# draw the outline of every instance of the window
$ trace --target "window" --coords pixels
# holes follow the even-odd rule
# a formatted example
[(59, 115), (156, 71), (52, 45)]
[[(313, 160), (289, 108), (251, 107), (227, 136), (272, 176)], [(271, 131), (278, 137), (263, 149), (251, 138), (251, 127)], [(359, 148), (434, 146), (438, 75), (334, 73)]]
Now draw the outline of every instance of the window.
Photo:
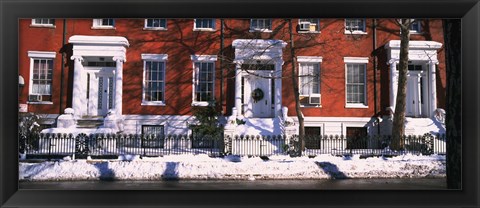
[(345, 19), (345, 34), (366, 34), (366, 32), (365, 19)]
[(215, 19), (209, 18), (206, 18), (202, 19), (194, 19), (194, 30), (215, 30)]
[(320, 89), (320, 64), (322, 61), (322, 57), (310, 56), (298, 56), (297, 60), (299, 63), (299, 87), (300, 101), (303, 106), (320, 106), (321, 102)]
[(55, 56), (55, 52), (47, 52), (29, 51), (28, 54), (30, 58), (30, 79), (29, 98), (29, 102), (52, 102), (52, 90), (53, 68), (53, 60)]
[(304, 105), (320, 105), (320, 65), (317, 63), (300, 63), (299, 74), (299, 88), (301, 103)]
[(203, 102), (212, 101), (214, 97), (214, 71), (215, 73), (214, 67), (214, 63), (210, 62), (196, 62), (194, 65), (196, 74), (195, 79), (195, 95), (194, 100), (197, 102)]
[(144, 73), (143, 78), (144, 76), (143, 87), (143, 98), (142, 105), (165, 105), (165, 72), (166, 66), (165, 68), (165, 63), (168, 57), (166, 54), (142, 54), (142, 58), (144, 63)]
[(164, 136), (165, 134), (163, 125), (142, 125), (142, 136), (143, 134), (142, 141), (142, 148), (164, 148)]
[(414, 19), (410, 26), (410, 33), (419, 33), (423, 32), (421, 30), (421, 20), (417, 19), (415, 21)]
[(166, 19), (145, 19), (145, 29), (149, 29), (166, 30), (167, 28), (166, 23)]
[[(410, 71), (422, 71), (423, 69), (423, 65), (419, 64), (408, 64), (407, 70)], [(396, 69), (398, 72), (399, 68), (399, 64), (396, 64)]]
[(91, 28), (98, 29), (110, 29), (114, 28), (115, 24), (115, 23), (114, 19), (94, 19), (93, 22), (93, 27)]
[(271, 19), (251, 19), (250, 27), (250, 31), (270, 32), (271, 30)]
[(299, 19), (299, 29), (298, 27), (299, 32), (319, 32), (319, 19)]
[(193, 96), (192, 94), (193, 100), (192, 105), (197, 106), (205, 106), (209, 105), (209, 101), (214, 101), (214, 90), (215, 70), (215, 66), (214, 62), (218, 59), (216, 55), (192, 55), (191, 58), (193, 62)]
[(346, 127), (347, 148), (348, 149), (366, 149), (368, 145), (367, 144), (367, 135), (368, 137), (367, 128), (365, 127)]
[(305, 129), (305, 148), (310, 149), (320, 149), (321, 145), (321, 138), (322, 140), (321, 133), (321, 127), (304, 127)]
[(32, 26), (39, 26), (54, 27), (55, 25), (55, 19), (41, 18), (35, 18), (37, 19), (32, 19)]
[(368, 58), (360, 57), (345, 57), (344, 60), (346, 63), (346, 107), (365, 108), (367, 107), (366, 90), (366, 65), (368, 62)]

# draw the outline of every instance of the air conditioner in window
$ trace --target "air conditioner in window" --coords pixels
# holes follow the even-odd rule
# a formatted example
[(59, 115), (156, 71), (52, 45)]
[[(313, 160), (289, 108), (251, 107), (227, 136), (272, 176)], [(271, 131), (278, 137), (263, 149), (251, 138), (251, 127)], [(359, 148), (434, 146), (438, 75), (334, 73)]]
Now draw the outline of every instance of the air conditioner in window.
[(310, 94), (309, 97), (309, 104), (319, 105), (321, 102), (321, 94)]
[(42, 95), (29, 95), (29, 101), (34, 102), (38, 102), (42, 101)]
[(310, 27), (311, 23), (307, 22), (303, 22), (299, 24), (299, 29), (303, 31), (310, 31)]

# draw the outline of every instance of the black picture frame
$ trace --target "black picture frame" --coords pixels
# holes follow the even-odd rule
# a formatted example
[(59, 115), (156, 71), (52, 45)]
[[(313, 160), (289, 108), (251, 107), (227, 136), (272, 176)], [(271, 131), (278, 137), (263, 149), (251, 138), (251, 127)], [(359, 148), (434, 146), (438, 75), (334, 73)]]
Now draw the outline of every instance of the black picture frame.
[[(479, 183), (479, 113), (478, 109), (479, 103), (479, 48), (480, 5), (478, 0), (398, 0), (394, 1), (378, 0), (301, 1), (261, 0), (257, 1), (237, 0), (164, 0), (160, 1), (146, 0), (141, 1), (131, 0), (72, 0), (68, 1), (54, 0), (0, 0), (0, 27), (0, 58), (0, 161), (0, 207), (172, 207), (361, 207), (479, 207)], [(340, 191), (286, 190), (250, 190), (246, 191), (230, 190), (135, 191), (101, 190), (68, 191), (64, 190), (18, 190), (18, 144), (17, 140), (18, 94), (18, 19), (35, 17), (82, 18), (108, 17), (117, 18), (173, 17), (180, 18), (207, 17), (245, 18), (256, 17), (313, 17), (325, 18), (348, 17), (404, 17), (427, 18), (462, 18), (462, 112), (462, 123), (463, 151), (462, 174), (463, 188), (459, 190), (415, 191), (386, 191), (344, 190)]]

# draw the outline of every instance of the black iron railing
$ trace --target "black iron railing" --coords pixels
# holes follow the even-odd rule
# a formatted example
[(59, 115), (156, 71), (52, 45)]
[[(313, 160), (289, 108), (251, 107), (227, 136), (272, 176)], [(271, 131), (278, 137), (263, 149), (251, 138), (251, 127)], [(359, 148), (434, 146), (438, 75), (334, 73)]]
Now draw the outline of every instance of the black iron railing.
[[(180, 154), (207, 154), (213, 156), (218, 156), (230, 154), (245, 156), (264, 156), (289, 154), (292, 149), (298, 148), (300, 143), (296, 135), (288, 137), (284, 136), (237, 135), (233, 136), (228, 135), (215, 137), (211, 136), (173, 135), (139, 134), (80, 134), (76, 135), (70, 134), (41, 134), (28, 138), (20, 134), (19, 151), (28, 157), (47, 158), (70, 156), (77, 158), (96, 157), (103, 158), (107, 157), (114, 158), (123, 155), (158, 156)], [(400, 141), (400, 150), (390, 150), (392, 139), (390, 135), (381, 136), (349, 137), (334, 135), (305, 136), (302, 155), (314, 156), (322, 154), (345, 155), (359, 154), (364, 155), (396, 155), (409, 153), (426, 155), (433, 154), (446, 154), (446, 138), (444, 134), (438, 135), (425, 134), (420, 136), (404, 136)]]

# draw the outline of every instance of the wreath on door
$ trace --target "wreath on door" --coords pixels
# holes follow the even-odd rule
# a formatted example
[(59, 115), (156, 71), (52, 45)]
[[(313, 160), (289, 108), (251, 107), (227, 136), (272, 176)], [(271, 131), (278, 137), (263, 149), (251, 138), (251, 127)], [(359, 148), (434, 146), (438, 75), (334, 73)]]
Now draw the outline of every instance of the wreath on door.
[(253, 90), (251, 94), (252, 99), (253, 97), (254, 103), (255, 103), (263, 99), (264, 95), (264, 92), (259, 88), (257, 88)]

